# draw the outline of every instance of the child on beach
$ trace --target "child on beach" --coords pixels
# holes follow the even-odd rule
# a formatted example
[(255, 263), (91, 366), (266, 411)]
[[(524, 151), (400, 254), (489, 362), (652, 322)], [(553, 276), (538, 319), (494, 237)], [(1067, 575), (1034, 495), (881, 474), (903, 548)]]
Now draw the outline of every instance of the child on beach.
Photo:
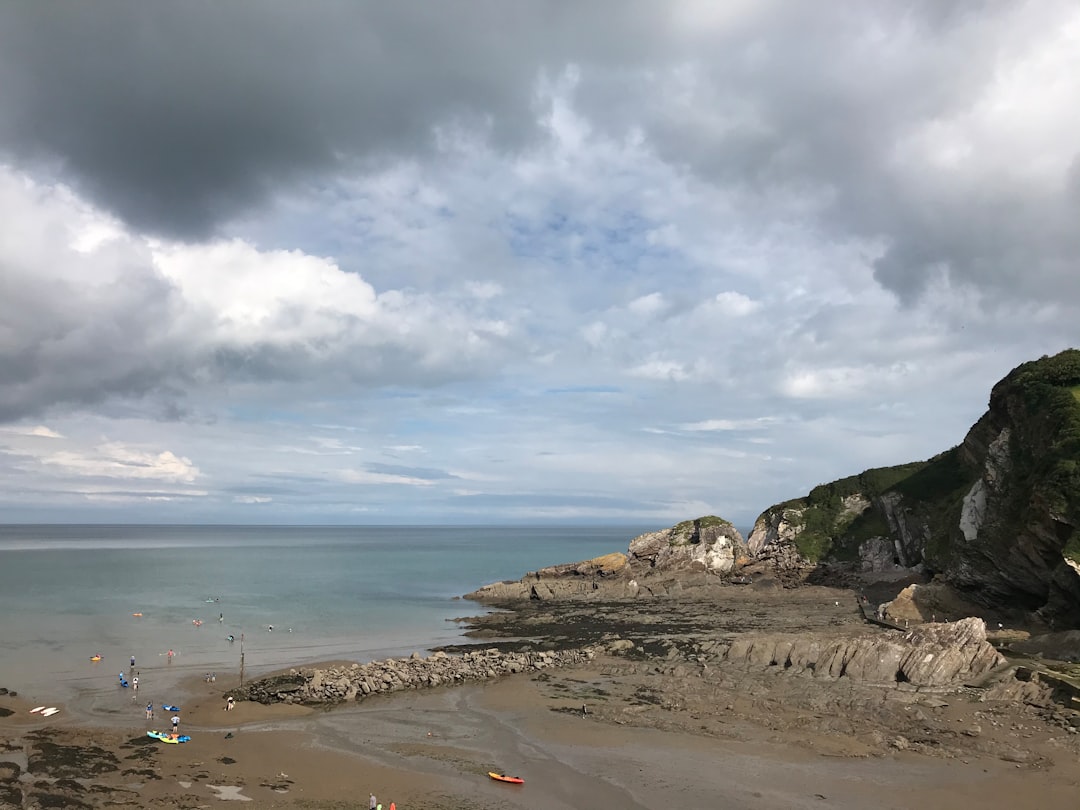
[(146, 719), (151, 720), (153, 719), (154, 712), (153, 711), (153, 702), (148, 702), (146, 706)]

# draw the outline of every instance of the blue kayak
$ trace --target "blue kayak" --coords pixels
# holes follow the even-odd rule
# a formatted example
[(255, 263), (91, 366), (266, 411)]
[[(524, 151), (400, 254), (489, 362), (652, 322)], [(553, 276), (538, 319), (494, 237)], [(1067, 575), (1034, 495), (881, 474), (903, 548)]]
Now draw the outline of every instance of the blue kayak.
[(162, 704), (162, 708), (164, 711), (175, 712), (180, 712), (180, 707), (172, 705), (166, 704)]

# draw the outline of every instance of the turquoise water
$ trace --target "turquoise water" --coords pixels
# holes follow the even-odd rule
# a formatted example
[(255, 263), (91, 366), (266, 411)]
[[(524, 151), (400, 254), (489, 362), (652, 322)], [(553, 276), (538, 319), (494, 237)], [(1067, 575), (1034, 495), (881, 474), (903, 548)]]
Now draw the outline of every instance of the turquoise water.
[[(237, 673), (242, 650), (246, 671), (253, 674), (294, 664), (333, 659), (363, 661), (425, 649), (462, 638), (454, 618), (482, 612), (480, 606), (454, 598), (492, 581), (517, 578), (535, 568), (626, 550), (630, 540), (646, 528), (352, 527), (0, 526), (0, 685), (58, 703), (80, 694), (110, 694), (134, 654), (142, 691), (175, 683), (179, 677), (201, 672)], [(104, 656), (99, 664), (89, 661), (95, 653)]]

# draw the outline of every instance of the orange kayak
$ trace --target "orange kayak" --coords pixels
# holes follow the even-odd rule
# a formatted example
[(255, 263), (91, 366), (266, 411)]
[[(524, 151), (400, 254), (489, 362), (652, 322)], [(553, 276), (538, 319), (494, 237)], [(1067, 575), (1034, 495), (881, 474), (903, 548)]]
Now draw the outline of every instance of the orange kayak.
[(488, 774), (491, 779), (504, 782), (516, 784), (522, 784), (525, 782), (522, 778), (514, 776), (509, 776), (502, 774), (498, 774), (494, 772), (489, 772)]

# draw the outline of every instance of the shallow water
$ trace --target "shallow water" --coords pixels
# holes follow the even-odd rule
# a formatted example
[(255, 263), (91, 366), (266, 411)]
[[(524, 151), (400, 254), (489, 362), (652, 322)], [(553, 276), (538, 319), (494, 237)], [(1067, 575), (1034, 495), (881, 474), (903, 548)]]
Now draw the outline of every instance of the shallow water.
[(118, 672), (129, 670), (129, 657), (135, 655), (143, 702), (190, 674), (239, 672), (241, 654), (249, 674), (310, 661), (337, 659), (363, 661), (425, 649), (461, 638), (455, 618), (479, 612), (478, 606), (455, 598), (488, 582), (518, 577), (535, 568), (621, 550), (642, 530), (625, 527), (554, 528), (426, 527), (0, 526), (0, 615), (5, 623), (0, 639), (0, 685), (59, 703), (77, 696), (91, 711), (105, 713), (128, 707), (134, 696), (119, 686)]

